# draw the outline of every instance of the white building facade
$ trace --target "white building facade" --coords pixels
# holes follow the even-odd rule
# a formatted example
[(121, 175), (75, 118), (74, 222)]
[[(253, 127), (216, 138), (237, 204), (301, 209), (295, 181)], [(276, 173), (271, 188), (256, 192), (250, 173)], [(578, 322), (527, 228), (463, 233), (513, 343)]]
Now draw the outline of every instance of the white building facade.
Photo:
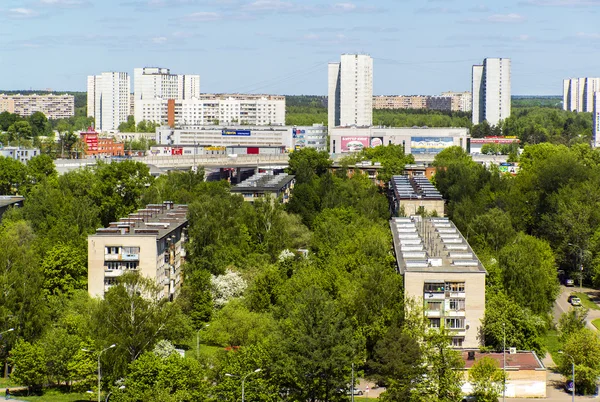
[(200, 79), (199, 75), (179, 75), (171, 74), (170, 70), (166, 68), (154, 67), (134, 68), (134, 116), (136, 123), (144, 120), (142, 109), (145, 102), (157, 100), (167, 100), (171, 99), (180, 100), (186, 100), (191, 99), (200, 95)]
[(339, 126), (372, 126), (373, 96), (373, 60), (369, 55), (353, 54), (342, 54), (340, 63), (329, 63), (328, 68), (328, 125), (330, 129)]
[(234, 94), (230, 95), (203, 95), (198, 98), (172, 101), (173, 107), (169, 112), (169, 99), (156, 99), (145, 101), (138, 101), (140, 106), (140, 121), (144, 120), (166, 125), (172, 124), (176, 127), (191, 126), (222, 125), (285, 125), (285, 97), (269, 95), (245, 95)]
[(511, 63), (509, 58), (485, 58), (482, 65), (474, 65), (472, 69), (472, 120), (473, 124), (479, 124), (486, 120), (491, 125), (497, 125), (503, 120), (510, 116), (511, 100)]
[(586, 77), (582, 78), (571, 78), (563, 80), (563, 110), (582, 112), (593, 112), (595, 104), (594, 101), (595, 92), (600, 91), (600, 78), (593, 78)]
[(112, 131), (117, 130), (120, 123), (126, 122), (130, 111), (130, 82), (128, 73), (122, 72), (104, 72), (99, 75), (93, 76), (88, 76), (88, 90), (87, 94), (88, 98), (88, 117), (94, 117), (96, 130), (101, 131)]
[(596, 148), (596, 147), (600, 147), (600, 92), (595, 92), (593, 99), (593, 131), (592, 146)]

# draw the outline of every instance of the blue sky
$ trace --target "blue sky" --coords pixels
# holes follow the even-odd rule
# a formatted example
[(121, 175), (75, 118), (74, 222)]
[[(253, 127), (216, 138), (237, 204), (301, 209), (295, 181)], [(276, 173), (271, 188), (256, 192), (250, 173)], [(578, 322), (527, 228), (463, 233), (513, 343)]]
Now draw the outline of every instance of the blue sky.
[(104, 71), (126, 71), (132, 74), (135, 67), (153, 66), (168, 67), (175, 73), (201, 74), (201, 92), (234, 92), (292, 94), (327, 94), (327, 61), (338, 61), (341, 53), (368, 53), (374, 58), (374, 94), (436, 94), (449, 90), (470, 90), (471, 64), (480, 63), (484, 57), (508, 57), (512, 59), (512, 94), (562, 94), (562, 79), (571, 76), (600, 76), (600, 0), (420, 0), (26, 0), (0, 0), (0, 89), (25, 89), (86, 90), (86, 76)]

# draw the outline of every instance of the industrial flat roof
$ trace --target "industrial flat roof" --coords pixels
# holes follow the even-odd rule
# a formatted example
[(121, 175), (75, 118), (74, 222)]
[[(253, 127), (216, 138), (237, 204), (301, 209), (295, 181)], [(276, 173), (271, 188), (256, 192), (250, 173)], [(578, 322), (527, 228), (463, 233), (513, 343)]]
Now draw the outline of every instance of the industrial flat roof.
[(407, 272), (432, 272), (471, 273), (486, 273), (485, 268), (457, 228), (448, 218), (412, 216), (413, 217), (397, 217), (390, 220), (398, 271), (403, 275)]
[(409, 199), (434, 199), (441, 200), (443, 197), (427, 177), (410, 177), (407, 175), (394, 175), (390, 182), (395, 197), (400, 200)]

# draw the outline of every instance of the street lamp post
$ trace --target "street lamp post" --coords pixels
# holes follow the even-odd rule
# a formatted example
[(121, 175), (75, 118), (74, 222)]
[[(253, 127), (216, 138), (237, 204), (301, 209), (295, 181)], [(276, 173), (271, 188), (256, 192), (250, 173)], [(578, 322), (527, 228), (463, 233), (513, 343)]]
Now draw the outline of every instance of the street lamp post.
[[(101, 355), (108, 350), (112, 348), (116, 347), (116, 344), (113, 344), (108, 347), (100, 351), (98, 355), (98, 402), (102, 402), (101, 399)], [(83, 351), (90, 352), (90, 350), (86, 349), (80, 349)]]
[(573, 356), (569, 354), (562, 351), (560, 351), (557, 353), (563, 354), (567, 356), (571, 359), (572, 367), (572, 402), (576, 401), (575, 400), (575, 365)]
[[(105, 402), (108, 402), (111, 395), (112, 395), (113, 391), (110, 391), (107, 396), (105, 400)], [(125, 389), (127, 387), (124, 385), (122, 385), (118, 388), (121, 390)]]
[(0, 335), (2, 335), (6, 333), (14, 331), (14, 328), (11, 328), (2, 332), (0, 332)]
[(503, 402), (505, 402), (506, 390), (506, 353), (505, 355), (506, 348), (506, 339), (505, 324), (504, 321), (502, 325), (503, 329)]
[[(242, 402), (245, 402), (245, 382), (246, 378), (252, 374), (257, 373), (261, 371), (261, 368), (259, 368), (255, 370), (248, 373), (244, 376), (243, 376), (241, 381), (242, 391)], [(240, 378), (240, 376), (227, 373), (224, 375), (228, 377), (233, 377)]]
[(568, 243), (568, 245), (575, 247), (579, 250), (578, 256), (579, 256), (579, 272), (580, 292), (582, 288), (583, 270), (583, 263), (584, 251), (579, 245), (571, 243)]

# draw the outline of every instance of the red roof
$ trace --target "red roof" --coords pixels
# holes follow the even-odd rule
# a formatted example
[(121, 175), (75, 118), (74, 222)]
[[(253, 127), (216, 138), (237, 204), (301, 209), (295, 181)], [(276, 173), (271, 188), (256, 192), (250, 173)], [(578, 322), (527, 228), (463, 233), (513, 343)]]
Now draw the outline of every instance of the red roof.
[(85, 131), (80, 132), (80, 135), (93, 134), (99, 135), (98, 134), (94, 129), (93, 127), (89, 127), (88, 126), (87, 131), (83, 132)]
[[(514, 354), (511, 354), (507, 351), (505, 355), (506, 359), (506, 368), (511, 369), (528, 370), (543, 369), (545, 368), (534, 352), (530, 351), (521, 351)], [(469, 351), (466, 350), (461, 352), (461, 356), (465, 362), (465, 368), (470, 369), (476, 361), (484, 357), (490, 357), (495, 360), (500, 368), (502, 368), (503, 360), (503, 354), (494, 352), (492, 353), (482, 353), (478, 351), (475, 351), (475, 360), (468, 360), (468, 355)]]

